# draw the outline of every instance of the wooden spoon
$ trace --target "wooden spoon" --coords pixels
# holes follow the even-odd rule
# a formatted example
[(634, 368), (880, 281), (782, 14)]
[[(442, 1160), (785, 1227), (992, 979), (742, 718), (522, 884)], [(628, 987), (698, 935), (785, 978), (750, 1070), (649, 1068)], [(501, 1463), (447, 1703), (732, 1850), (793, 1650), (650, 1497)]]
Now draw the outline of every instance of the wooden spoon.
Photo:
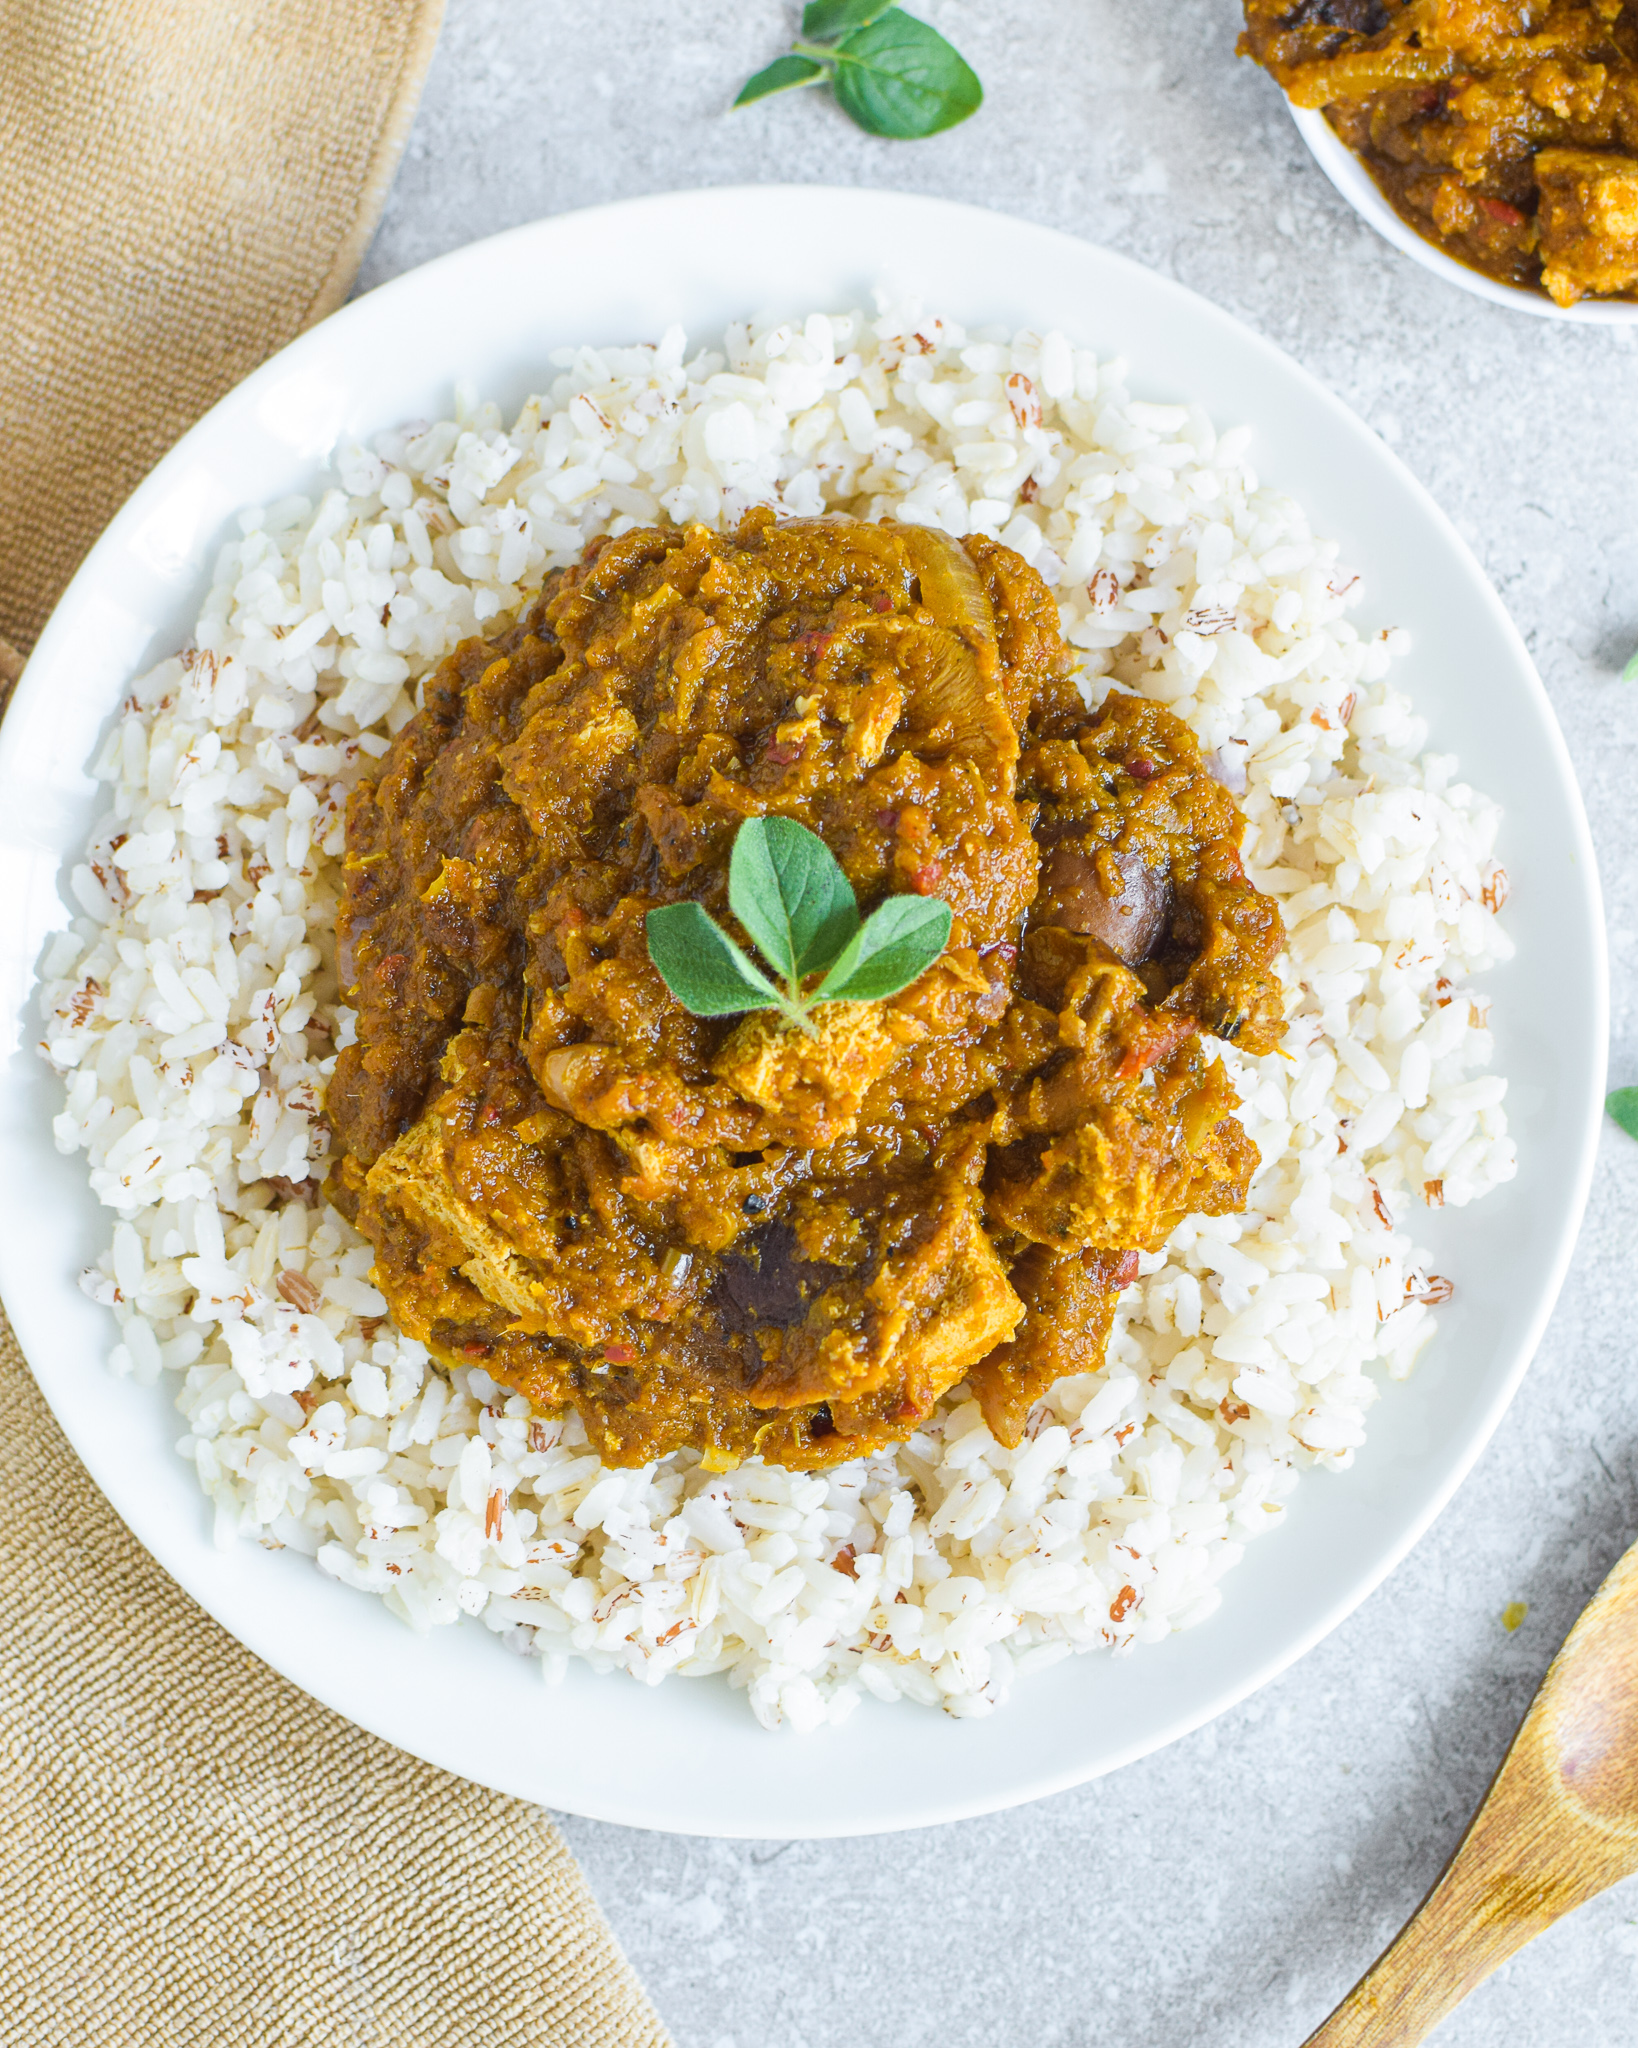
[(1638, 1548), (1637, 1544), (1618, 1563), (1577, 1621), (1547, 1673), (1503, 1763), (1457, 1850), (1412, 1919), (1309, 2042), (1306, 2048), (1407, 2048), (1422, 2041), (1463, 1998), (1511, 1955), (1562, 1916), (1638, 1869)]

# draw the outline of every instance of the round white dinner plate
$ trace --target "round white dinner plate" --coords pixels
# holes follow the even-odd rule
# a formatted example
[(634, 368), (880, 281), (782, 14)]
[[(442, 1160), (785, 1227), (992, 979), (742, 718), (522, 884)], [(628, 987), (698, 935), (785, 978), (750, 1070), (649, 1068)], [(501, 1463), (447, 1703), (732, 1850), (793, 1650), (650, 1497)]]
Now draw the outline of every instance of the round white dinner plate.
[(1465, 265), (1416, 232), (1394, 209), (1364, 164), (1339, 137), (1322, 110), (1300, 108), (1286, 102), (1302, 138), (1329, 181), (1358, 214), (1386, 240), (1429, 272), (1469, 293), (1512, 310), (1541, 317), (1584, 324), (1620, 325), (1638, 320), (1638, 300), (1586, 299), (1562, 307), (1543, 292), (1503, 283)]
[[(979, 209), (885, 192), (765, 187), (666, 195), (534, 223), (441, 258), (350, 305), (265, 365), (196, 426), (138, 490), (91, 553), (42, 636), (0, 733), (0, 1123), (0, 1289), (39, 1381), (85, 1463), (130, 1527), (187, 1590), (252, 1651), (342, 1715), (439, 1766), (555, 1808), (659, 1829), (785, 1838), (895, 1829), (983, 1813), (1078, 1783), (1176, 1739), (1265, 1683), (1345, 1617), (1417, 1540), (1474, 1462), (1523, 1374), (1559, 1288), (1585, 1201), (1603, 1085), (1607, 1008), (1605, 952), (1593, 853), (1565, 747), (1518, 634), (1462, 541), (1408, 472), (1348, 410), (1279, 352), (1188, 291), (1102, 249)], [(1008, 1707), (981, 1721), (867, 1700), (846, 1726), (807, 1737), (765, 1733), (721, 1679), (643, 1685), (577, 1668), (557, 1690), (475, 1623), (418, 1635), (291, 1553), (211, 1545), (209, 1508), (173, 1446), (183, 1427), (166, 1386), (146, 1390), (106, 1370), (115, 1325), (75, 1284), (113, 1223), (88, 1194), (83, 1159), (58, 1156), (49, 1133), (61, 1086), (36, 1054), (35, 977), (44, 941), (69, 918), (63, 884), (98, 807), (86, 766), (129, 677), (187, 639), (213, 552), (235, 510), (306, 486), (337, 440), (448, 412), (456, 376), (510, 406), (549, 379), (551, 348), (656, 337), (674, 320), (702, 339), (751, 311), (852, 307), (880, 282), (971, 323), (1032, 324), (1129, 357), (1138, 396), (1202, 401), (1221, 426), (1251, 421), (1262, 476), (1297, 495), (1366, 578), (1368, 619), (1411, 629), (1415, 649), (1397, 671), (1468, 780), (1503, 803), (1516, 961), (1485, 980), (1522, 1168), (1516, 1181), (1471, 1209), (1428, 1218), (1425, 1235), (1457, 1291), (1414, 1378), (1386, 1390), (1353, 1470), (1305, 1475), (1285, 1527), (1253, 1545), (1210, 1622), (1124, 1658), (1078, 1657), (1020, 1682)]]

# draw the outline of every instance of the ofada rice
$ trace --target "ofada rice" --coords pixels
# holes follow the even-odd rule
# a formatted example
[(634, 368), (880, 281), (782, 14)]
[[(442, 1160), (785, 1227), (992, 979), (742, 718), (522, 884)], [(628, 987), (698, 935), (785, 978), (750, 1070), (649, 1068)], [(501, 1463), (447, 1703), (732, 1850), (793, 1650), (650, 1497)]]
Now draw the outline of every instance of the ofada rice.
[[(1080, 1650), (1124, 1651), (1206, 1618), (1247, 1541), (1276, 1529), (1302, 1470), (1350, 1464), (1380, 1384), (1410, 1372), (1450, 1290), (1414, 1242), (1423, 1203), (1467, 1204), (1515, 1172), (1477, 974), (1507, 956), (1494, 806), (1466, 786), (1387, 675), (1404, 636), (1349, 623), (1362, 592), (1294, 503), (1257, 484), (1243, 427), (1219, 435), (1199, 408), (1132, 399), (1126, 370), (1055, 334), (973, 332), (909, 306), (742, 326), (695, 355), (675, 328), (654, 347), (564, 350), (514, 422), (458, 387), (454, 415), (344, 450), (322, 492), (246, 512), (220, 556), (191, 647), (134, 682), (95, 764), (111, 803), (71, 887), (80, 913), (44, 961), (44, 1051), (66, 1083), (56, 1143), (84, 1155), (113, 1240), (82, 1284), (118, 1318), (113, 1370), (148, 1384), (169, 1373), (218, 1536), (302, 1551), (421, 1630), (471, 1616), (558, 1678), (572, 1657), (645, 1680), (725, 1671), (766, 1725), (839, 1722), (865, 1693), (983, 1715), (1027, 1672)], [(354, 1020), (337, 1000), (332, 941), (346, 793), (415, 710), (417, 682), (462, 638), (497, 624), (595, 534), (662, 519), (727, 523), (749, 505), (899, 518), (999, 536), (1054, 588), (1090, 694), (1116, 684), (1160, 698), (1193, 724), (1246, 809), (1248, 872), (1281, 899), (1290, 930), (1288, 1057), (1250, 1061), (1223, 1047), (1263, 1160), (1245, 1215), (1187, 1221), (1127, 1292), (1103, 1368), (1060, 1381), (1009, 1452), (959, 1392), (899, 1451), (815, 1475), (751, 1465), (713, 1476), (685, 1453), (635, 1471), (604, 1468), (574, 1418), (540, 1418), (474, 1368), (446, 1373), (386, 1322), (367, 1244), (323, 1201), (325, 1080)]]

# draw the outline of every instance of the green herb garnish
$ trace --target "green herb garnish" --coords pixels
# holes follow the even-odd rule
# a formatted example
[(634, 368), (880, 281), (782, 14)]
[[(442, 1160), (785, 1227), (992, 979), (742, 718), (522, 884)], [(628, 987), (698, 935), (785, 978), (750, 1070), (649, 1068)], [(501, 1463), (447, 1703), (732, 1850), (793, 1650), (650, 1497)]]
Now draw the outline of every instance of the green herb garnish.
[(1631, 682), (1638, 681), (1638, 650), (1635, 650), (1626, 663), (1622, 672), (1622, 681)]
[(1627, 1087), (1611, 1092), (1606, 1099), (1606, 1110), (1611, 1117), (1628, 1135), (1638, 1139), (1638, 1087)]
[(676, 1000), (695, 1015), (718, 1016), (775, 1008), (810, 1036), (818, 1036), (811, 1011), (823, 1001), (879, 1001), (908, 987), (940, 957), (948, 942), (953, 918), (948, 904), (934, 896), (890, 896), (861, 924), (853, 888), (823, 840), (796, 821), (777, 816), (750, 818), (741, 827), (732, 846), (729, 869), (729, 906), (776, 975), (772, 980), (697, 902), (664, 906), (647, 913), (646, 936), (650, 958)]
[(866, 132), (893, 139), (918, 139), (941, 132), (968, 118), (983, 102), (982, 84), (963, 58), (935, 28), (887, 0), (810, 0), (802, 17), (803, 41), (749, 80), (733, 102), (736, 108), (785, 90), (828, 82), (840, 107)]

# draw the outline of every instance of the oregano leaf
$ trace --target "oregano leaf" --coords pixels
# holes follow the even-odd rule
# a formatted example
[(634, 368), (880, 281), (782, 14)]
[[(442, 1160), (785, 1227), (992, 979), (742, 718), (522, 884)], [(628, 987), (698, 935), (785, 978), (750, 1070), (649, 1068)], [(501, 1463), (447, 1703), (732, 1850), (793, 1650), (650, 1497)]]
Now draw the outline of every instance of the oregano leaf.
[(803, 37), (822, 42), (832, 40), (846, 33), (869, 25), (895, 5), (895, 0), (809, 0), (802, 17), (801, 29)]
[(895, 6), (845, 37), (833, 47), (838, 66), (831, 82), (837, 102), (866, 132), (893, 139), (919, 139), (945, 130), (968, 118), (982, 103), (983, 89), (975, 73), (941, 34), (927, 23)]
[(649, 957), (674, 997), (694, 1015), (719, 1016), (772, 1007), (786, 1009), (786, 1001), (743, 951), (698, 903), (688, 902), (655, 908), (646, 915), (645, 932)]
[(1611, 1092), (1606, 1099), (1606, 1108), (1609, 1115), (1628, 1135), (1638, 1139), (1638, 1087), (1627, 1087)]
[(791, 53), (777, 59), (746, 82), (732, 103), (734, 107), (744, 106), (771, 95), (820, 82), (827, 72), (824, 65), (807, 57)]
[(739, 829), (730, 854), (729, 897), (732, 910), (768, 962), (797, 995), (802, 977), (829, 968), (860, 926), (855, 894), (834, 855), (818, 836), (795, 820), (777, 816), (749, 818)]
[(938, 898), (907, 894), (888, 897), (861, 926), (809, 1000), (875, 1001), (897, 993), (920, 977), (945, 951), (953, 919), (949, 905)]

